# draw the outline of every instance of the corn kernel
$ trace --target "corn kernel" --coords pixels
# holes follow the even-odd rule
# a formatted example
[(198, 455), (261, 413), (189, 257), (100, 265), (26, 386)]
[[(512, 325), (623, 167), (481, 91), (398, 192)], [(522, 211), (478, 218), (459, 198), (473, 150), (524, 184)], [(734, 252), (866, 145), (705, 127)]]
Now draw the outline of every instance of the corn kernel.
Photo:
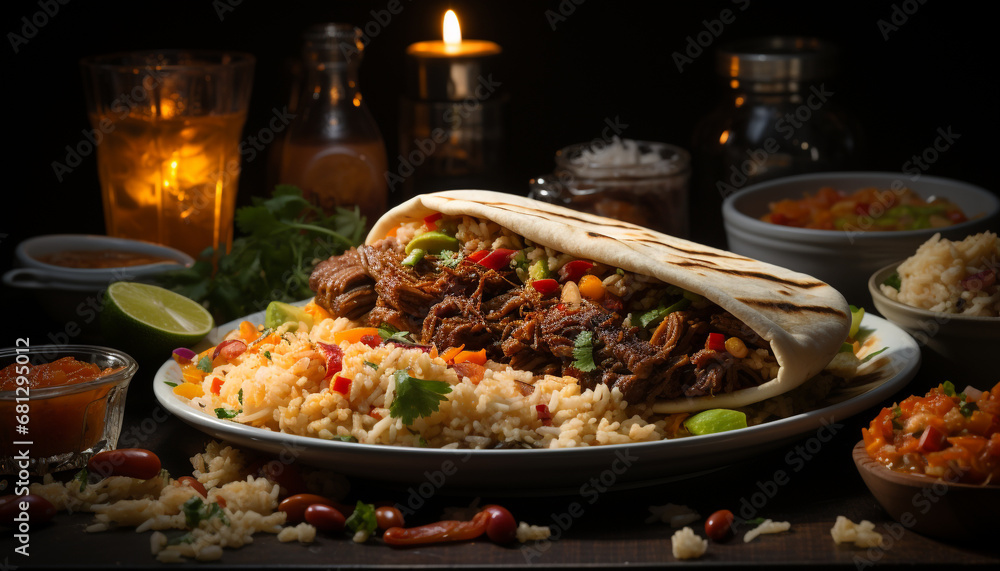
[(744, 343), (741, 339), (734, 337), (729, 337), (725, 342), (726, 351), (738, 358), (745, 358), (748, 354), (748, 350)]

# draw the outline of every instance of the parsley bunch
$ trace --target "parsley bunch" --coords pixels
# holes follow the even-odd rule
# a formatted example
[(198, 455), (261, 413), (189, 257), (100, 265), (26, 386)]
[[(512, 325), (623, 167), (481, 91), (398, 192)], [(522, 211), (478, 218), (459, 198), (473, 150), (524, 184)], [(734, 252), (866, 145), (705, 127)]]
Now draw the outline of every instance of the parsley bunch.
[[(357, 211), (340, 208), (330, 217), (303, 198), (301, 190), (295, 186), (278, 185), (269, 199), (255, 199), (253, 204), (238, 209), (235, 214), (235, 223), (241, 235), (233, 240), (230, 253), (218, 252), (211, 248), (205, 250), (193, 267), (163, 274), (157, 279), (158, 284), (204, 304), (212, 313), (218, 324), (264, 309), (271, 301), (293, 302), (310, 297), (313, 293), (307, 284), (315, 263), (359, 244), (363, 237), (365, 218)], [(212, 257), (217, 257), (217, 269), (213, 273)]]

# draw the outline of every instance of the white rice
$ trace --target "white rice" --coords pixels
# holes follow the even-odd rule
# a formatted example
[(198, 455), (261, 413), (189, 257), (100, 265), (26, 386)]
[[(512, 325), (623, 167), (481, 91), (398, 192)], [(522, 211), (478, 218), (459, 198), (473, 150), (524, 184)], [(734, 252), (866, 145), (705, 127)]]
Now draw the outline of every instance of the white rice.
[[(888, 297), (908, 305), (932, 311), (973, 316), (1000, 317), (1000, 289), (996, 281), (989, 287), (975, 279), (976, 274), (985, 271), (992, 271), (997, 278), (1000, 273), (1000, 238), (992, 232), (985, 232), (957, 241), (950, 241), (937, 234), (918, 248), (915, 254), (899, 265), (900, 289), (882, 284), (879, 289)], [(967, 288), (962, 284), (968, 277)]]
[(706, 553), (708, 546), (708, 541), (696, 535), (690, 527), (684, 527), (674, 533), (671, 539), (671, 545), (673, 556), (679, 560), (700, 558)]

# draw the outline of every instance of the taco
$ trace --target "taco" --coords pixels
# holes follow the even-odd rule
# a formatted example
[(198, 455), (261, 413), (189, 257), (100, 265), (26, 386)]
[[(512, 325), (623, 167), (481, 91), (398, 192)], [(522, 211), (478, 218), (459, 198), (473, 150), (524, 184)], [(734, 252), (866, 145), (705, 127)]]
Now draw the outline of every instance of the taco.
[(489, 360), (541, 377), (548, 375), (571, 377), (584, 388), (602, 383), (620, 390), (628, 404), (649, 404), (656, 413), (670, 413), (745, 406), (787, 392), (819, 373), (836, 354), (849, 331), (851, 316), (847, 302), (834, 288), (810, 276), (629, 224), (507, 194), (469, 189), (420, 195), (390, 210), (374, 225), (364, 245), (318, 264), (310, 280), (318, 303), (336, 316), (410, 332), (416, 341), (442, 351), (456, 346), (485, 351)]

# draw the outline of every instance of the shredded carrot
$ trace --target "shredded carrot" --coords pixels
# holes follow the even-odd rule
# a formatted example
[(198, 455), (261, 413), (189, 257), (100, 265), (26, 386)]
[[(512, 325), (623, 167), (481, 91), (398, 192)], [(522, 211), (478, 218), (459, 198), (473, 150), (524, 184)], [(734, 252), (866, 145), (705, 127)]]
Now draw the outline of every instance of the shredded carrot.
[(450, 348), (441, 354), (441, 358), (447, 363), (451, 363), (456, 356), (461, 353), (465, 346), (463, 343), (461, 346), (455, 347)]
[(362, 341), (362, 338), (368, 335), (373, 335), (378, 337), (379, 333), (377, 328), (369, 327), (359, 327), (340, 331), (334, 334), (334, 343), (339, 344), (345, 341), (352, 343), (357, 343)]
[(462, 351), (454, 357), (453, 362), (456, 364), (468, 361), (480, 365), (485, 365), (487, 359), (486, 357), (486, 349), (482, 349), (478, 351)]

